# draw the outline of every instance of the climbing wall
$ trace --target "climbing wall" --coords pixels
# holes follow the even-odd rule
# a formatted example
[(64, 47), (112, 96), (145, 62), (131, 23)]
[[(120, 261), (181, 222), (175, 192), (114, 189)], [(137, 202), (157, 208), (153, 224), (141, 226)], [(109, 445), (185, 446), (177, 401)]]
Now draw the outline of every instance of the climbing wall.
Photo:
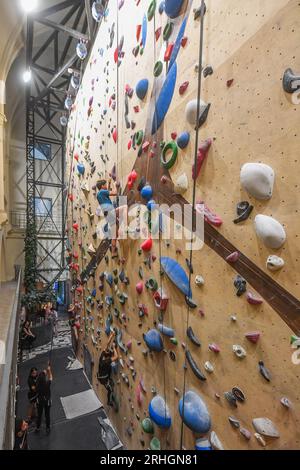
[[(115, 407), (106, 409), (124, 444), (130, 449), (156, 448), (169, 449), (204, 447), (231, 449), (300, 449), (299, 365), (291, 345), (300, 333), (299, 272), (300, 255), (298, 210), (300, 199), (298, 178), (299, 142), (299, 106), (293, 94), (284, 91), (282, 81), (286, 69), (300, 72), (300, 7), (298, 1), (277, 0), (261, 1), (207, 0), (203, 33), (203, 54), (199, 63), (201, 2), (166, 0), (165, 5), (143, 0), (111, 0), (102, 20), (69, 121), (67, 144), (69, 188), (68, 203), (69, 263), (74, 303), (81, 307), (78, 355), (82, 361), (86, 346), (94, 361), (93, 386), (106, 407), (106, 392), (96, 379), (98, 360), (112, 327), (116, 332), (120, 361), (113, 374), (115, 385)], [(195, 188), (195, 202), (205, 202), (204, 247), (189, 254), (185, 240), (176, 239), (183, 221), (175, 220), (171, 239), (165, 239), (163, 223), (158, 239), (153, 236), (151, 251), (147, 251), (150, 235), (144, 230), (131, 232), (132, 238), (118, 242), (118, 257), (113, 257), (106, 241), (101, 240), (103, 221), (96, 197), (96, 181), (113, 176), (120, 194), (127, 194), (130, 205), (141, 202), (145, 213), (145, 183), (151, 186), (155, 203), (192, 204)], [(275, 174), (275, 183), (268, 200), (258, 199), (244, 189), (240, 180), (241, 167), (247, 163), (263, 163), (270, 166)], [(286, 239), (277, 250), (267, 248), (263, 239), (256, 235), (254, 220), (259, 213), (279, 221), (271, 238), (278, 239), (278, 231), (285, 229)], [(196, 98), (201, 74), (201, 100), (207, 104), (197, 131), (188, 121), (186, 110)], [(192, 175), (195, 147), (202, 149), (197, 158), (205, 157), (200, 173), (194, 182)], [(153, 296), (158, 289), (165, 291), (168, 301), (164, 312), (155, 306)], [(243, 201), (253, 208), (249, 216), (237, 224), (237, 205)], [(169, 410), (171, 426), (166, 412), (159, 416), (153, 397), (163, 398)], [(285, 266), (272, 272), (265, 263), (271, 254)], [(175, 163), (166, 169), (161, 163), (161, 152), (167, 162), (178, 151)], [(149, 403), (153, 432), (148, 434), (145, 420), (149, 415)], [(264, 421), (262, 427), (252, 422), (257, 418), (268, 418), (274, 424)], [(134, 168), (137, 175), (132, 187), (127, 182)], [(178, 406), (184, 395), (183, 425)], [(153, 333), (156, 342), (144, 342)], [(190, 402), (191, 391), (198, 400)], [(254, 180), (254, 188), (260, 180), (259, 174)], [(271, 183), (263, 179), (263, 188)]]

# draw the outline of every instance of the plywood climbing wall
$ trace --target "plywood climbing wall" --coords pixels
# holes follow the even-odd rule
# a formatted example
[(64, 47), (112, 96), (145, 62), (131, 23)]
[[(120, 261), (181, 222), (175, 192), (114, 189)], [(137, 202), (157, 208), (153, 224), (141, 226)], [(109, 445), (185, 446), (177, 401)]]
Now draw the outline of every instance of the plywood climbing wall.
[[(211, 137), (213, 143), (195, 185), (196, 201), (202, 201), (224, 221), (218, 228), (205, 223), (205, 246), (192, 254), (191, 288), (197, 307), (189, 310), (183, 294), (161, 271), (160, 257), (169, 257), (181, 265), (188, 275), (186, 240), (164, 239), (153, 240), (151, 253), (141, 251), (141, 238), (122, 240), (118, 243), (118, 257), (114, 258), (101, 239), (103, 220), (97, 203), (95, 185), (98, 179), (108, 178), (114, 166), (120, 194), (127, 194), (131, 203), (142, 201), (137, 185), (142, 177), (151, 184), (156, 203), (193, 202), (192, 166), (194, 157), (196, 133), (184, 116), (187, 102), (197, 98), (199, 59), (200, 18), (195, 19), (194, 14), (201, 2), (184, 1), (179, 15), (171, 21), (157, 2), (153, 18), (146, 16), (151, 2), (128, 0), (118, 2), (114, 0), (108, 3), (69, 121), (67, 146), (69, 186), (68, 220), (70, 261), (74, 301), (81, 305), (81, 325), (78, 354), (83, 360), (83, 346), (88, 347), (94, 362), (93, 385), (101, 400), (106, 404), (106, 394), (96, 377), (99, 356), (107, 341), (106, 329), (117, 328), (121, 361), (113, 377), (119, 412), (107, 407), (108, 414), (128, 449), (148, 448), (153, 435), (144, 432), (140, 423), (148, 414), (148, 406), (155, 394), (162, 395), (169, 408), (173, 424), (167, 430), (154, 425), (154, 436), (158, 438), (162, 449), (194, 449), (198, 435), (182, 424), (177, 405), (185, 391), (194, 390), (205, 402), (211, 418), (211, 427), (207, 435), (214, 431), (225, 449), (264, 449), (256, 438), (252, 420), (259, 417), (270, 418), (278, 430), (280, 438), (264, 437), (266, 449), (300, 449), (299, 365), (292, 361), (291, 336), (300, 334), (299, 275), (300, 251), (298, 240), (300, 229), (298, 214), (299, 202), (299, 107), (282, 86), (283, 73), (288, 67), (300, 72), (300, 6), (297, 0), (244, 1), (230, 0), (207, 0), (204, 21), (203, 67), (212, 66), (213, 74), (202, 78), (201, 99), (211, 105), (206, 121), (199, 130), (199, 142)], [(168, 77), (164, 55), (168, 45), (174, 44), (185, 20), (186, 26), (176, 60), (177, 74), (173, 97), (162, 124), (152, 136), (151, 131), (155, 104)], [(240, 184), (240, 167), (247, 162), (269, 164), (276, 176), (272, 199), (262, 202), (245, 193)], [(284, 226), (288, 238), (280, 250), (269, 250), (255, 234), (254, 219), (257, 214), (272, 216)], [(169, 142), (184, 131), (190, 132), (190, 142), (184, 150), (179, 150), (176, 163), (167, 173), (160, 165), (160, 142)], [(158, 322), (174, 329), (174, 340), (162, 334), (163, 352), (149, 352), (143, 338), (148, 330), (157, 328)], [(167, 292), (169, 303), (163, 315), (154, 305), (153, 292), (144, 286), (151, 277)], [(238, 273), (246, 280), (248, 291), (263, 302), (258, 305), (248, 304), (246, 293), (238, 298), (233, 282)], [(255, 207), (249, 218), (241, 224), (234, 224), (237, 203), (246, 200)], [(271, 272), (266, 268), (266, 258), (272, 254), (283, 257), (285, 264), (281, 271)], [(245, 394), (245, 401), (232, 406), (223, 394), (237, 387)], [(189, 350), (206, 379), (200, 382), (185, 359), (185, 350)], [(173, 184), (184, 172), (188, 178), (188, 187), (183, 196), (177, 196)], [(141, 101), (134, 90), (141, 79), (148, 79), (149, 85), (145, 98)], [(131, 191), (127, 188), (127, 177), (134, 167), (137, 172), (137, 180)], [(262, 360), (272, 377), (269, 383), (259, 372), (258, 362)], [(199, 348), (185, 335), (189, 326), (202, 343)], [(233, 351), (233, 345), (239, 345), (246, 350), (246, 357), (239, 359)], [(258, 342), (253, 344), (244, 336), (252, 331), (261, 333)], [(161, 76), (153, 77), (154, 66), (159, 59), (164, 64)], [(235, 250), (239, 253), (239, 260), (231, 265), (225, 258)], [(165, 42), (163, 32), (170, 20), (173, 24), (171, 36)], [(114, 281), (111, 287), (103, 278), (103, 272), (112, 274)], [(239, 423), (239, 429), (229, 424), (229, 416), (234, 416)], [(169, 84), (162, 102), (171, 97), (173, 87)], [(143, 130), (141, 147), (132, 137)], [(204, 278), (204, 285), (197, 286), (194, 279), (198, 274)], [(142, 295), (136, 292), (137, 282), (144, 282)], [(122, 270), (130, 282), (128, 286), (119, 277)], [(179, 86), (188, 81), (188, 87), (182, 95)], [(281, 398), (289, 398), (290, 408), (283, 406)], [(213, 372), (206, 371), (204, 365), (208, 361), (213, 367)], [(78, 173), (78, 162), (84, 166), (84, 176)], [(141, 304), (147, 308), (147, 314), (140, 316)], [(126, 294), (125, 304), (120, 303), (120, 294)], [(218, 345), (220, 352), (213, 352), (211, 345)], [(93, 245), (96, 255), (87, 249)], [(166, 184), (160, 181), (164, 173)]]

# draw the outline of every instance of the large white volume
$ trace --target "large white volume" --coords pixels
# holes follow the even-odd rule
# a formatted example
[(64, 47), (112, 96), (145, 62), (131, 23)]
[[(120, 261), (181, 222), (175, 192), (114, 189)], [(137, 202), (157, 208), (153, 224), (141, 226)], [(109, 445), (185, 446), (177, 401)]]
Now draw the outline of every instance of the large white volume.
[(282, 225), (275, 219), (271, 217), (260, 214), (255, 217), (254, 225), (255, 223), (255, 229), (257, 234), (259, 238), (261, 238), (265, 245), (270, 248), (274, 249), (278, 249), (282, 246), (286, 239), (286, 234), (284, 229)]
[(249, 194), (258, 199), (264, 200), (269, 199), (272, 197), (275, 176), (274, 170), (269, 166), (265, 164), (261, 163), (247, 163), (243, 165), (241, 170), (240, 177), (241, 185)]

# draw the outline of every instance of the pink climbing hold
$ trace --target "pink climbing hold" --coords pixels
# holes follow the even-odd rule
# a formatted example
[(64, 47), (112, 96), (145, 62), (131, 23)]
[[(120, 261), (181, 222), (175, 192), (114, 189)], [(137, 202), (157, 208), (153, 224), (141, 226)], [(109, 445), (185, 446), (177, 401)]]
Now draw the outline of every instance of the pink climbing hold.
[(152, 159), (155, 155), (155, 153), (153, 149), (152, 148), (149, 154), (149, 155)]
[(197, 203), (196, 204), (195, 208), (198, 213), (204, 216), (205, 223), (206, 222), (217, 227), (221, 226), (223, 222), (221, 218), (217, 215), (212, 212), (205, 204), (205, 203), (201, 201)]
[(138, 405), (141, 407), (143, 399), (142, 401), (143, 395), (142, 397), (142, 392), (140, 384), (138, 384), (136, 390), (136, 397)]
[(142, 148), (143, 152), (147, 153), (146, 152), (148, 151), (150, 144), (150, 142), (149, 141), (145, 141), (142, 146)]
[(260, 298), (256, 297), (253, 293), (249, 292), (247, 294), (247, 300), (249, 304), (254, 305), (259, 305), (263, 303), (263, 300)]
[(142, 281), (140, 281), (140, 282), (136, 284), (136, 290), (138, 294), (141, 294), (143, 291), (144, 285)]
[(133, 88), (130, 87), (130, 85), (126, 84), (125, 89), (126, 94), (131, 98), (132, 97), (134, 92)]
[(150, 238), (146, 240), (142, 243), (141, 248), (142, 250), (147, 252), (151, 250), (152, 248), (153, 243), (151, 238)]
[(156, 41), (158, 41), (158, 40), (161, 35), (162, 28), (160, 27), (156, 29), (155, 34)]
[(118, 136), (117, 129), (116, 127), (115, 127), (112, 133), (112, 136), (115, 143), (117, 143)]
[(230, 263), (234, 263), (238, 260), (239, 256), (239, 252), (237, 251), (232, 253), (226, 257), (226, 261)]
[(133, 186), (135, 181), (136, 181), (138, 175), (137, 174), (135, 170), (133, 170), (128, 176), (127, 181), (128, 189), (131, 190)]
[(132, 346), (132, 340), (129, 340), (126, 345), (127, 349), (129, 349), (130, 350)]
[(193, 164), (192, 172), (192, 176), (195, 181), (198, 177), (200, 173), (203, 163), (207, 156), (209, 150), (212, 144), (212, 138), (211, 140), (210, 138), (201, 143), (197, 154), (197, 158), (196, 169), (194, 165)]
[(184, 94), (187, 89), (189, 85), (189, 81), (186, 81), (182, 83), (179, 88), (179, 94), (182, 95)]
[(261, 333), (259, 331), (255, 331), (253, 332), (249, 332), (245, 334), (245, 337), (251, 342), (255, 344), (257, 343), (260, 337)]
[(211, 343), (210, 345), (209, 343), (209, 349), (214, 352), (217, 353), (219, 353), (221, 350), (219, 346), (215, 343)]

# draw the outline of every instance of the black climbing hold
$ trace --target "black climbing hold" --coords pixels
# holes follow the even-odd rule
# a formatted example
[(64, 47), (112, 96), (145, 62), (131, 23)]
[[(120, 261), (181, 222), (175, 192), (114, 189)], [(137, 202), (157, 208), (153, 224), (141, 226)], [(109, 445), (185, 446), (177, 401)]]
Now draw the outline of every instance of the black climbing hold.
[(193, 358), (190, 352), (187, 349), (186, 354), (186, 358), (193, 372), (198, 379), (202, 381), (206, 381), (206, 377), (204, 375), (200, 370)]
[(300, 75), (295, 75), (291, 68), (288, 68), (285, 72), (283, 78), (283, 89), (288, 93), (293, 93), (298, 90), (300, 89)]
[(200, 341), (194, 333), (192, 328), (190, 325), (187, 330), (187, 335), (188, 337), (193, 343), (194, 344), (199, 347), (201, 346), (201, 342)]
[(206, 122), (211, 105), (211, 103), (210, 103), (206, 105), (205, 109), (201, 112), (199, 116), (198, 123), (197, 127), (199, 128)]
[(208, 76), (213, 74), (213, 68), (210, 66), (208, 66), (203, 69), (203, 75), (205, 79)]
[(243, 402), (247, 399), (246, 398), (244, 394), (241, 389), (240, 389), (237, 387), (233, 387), (232, 392), (238, 401)]
[(266, 381), (270, 382), (271, 380), (271, 375), (269, 371), (265, 366), (263, 361), (259, 361), (258, 366), (259, 364), (259, 370), (261, 374), (265, 379)]
[(226, 399), (230, 404), (231, 405), (235, 407), (237, 407), (237, 400), (235, 395), (230, 391), (229, 392), (225, 392), (224, 395)]
[(197, 304), (192, 300), (194, 299), (192, 299), (187, 296), (185, 296), (185, 300), (187, 304), (191, 309), (195, 309), (197, 306)]
[(246, 283), (245, 279), (244, 279), (239, 275), (237, 275), (234, 281), (234, 286), (235, 286), (237, 290), (236, 295), (239, 297), (245, 293), (247, 288), (246, 287)]
[[(202, 15), (201, 6), (195, 10), (194, 11), (194, 20), (197, 20)], [(204, 4), (204, 14), (203, 12), (204, 16), (206, 12), (206, 4)]]
[(251, 205), (250, 205), (248, 201), (243, 201), (237, 204), (237, 212), (238, 216), (234, 221), (235, 224), (237, 224), (248, 219), (254, 207)]

